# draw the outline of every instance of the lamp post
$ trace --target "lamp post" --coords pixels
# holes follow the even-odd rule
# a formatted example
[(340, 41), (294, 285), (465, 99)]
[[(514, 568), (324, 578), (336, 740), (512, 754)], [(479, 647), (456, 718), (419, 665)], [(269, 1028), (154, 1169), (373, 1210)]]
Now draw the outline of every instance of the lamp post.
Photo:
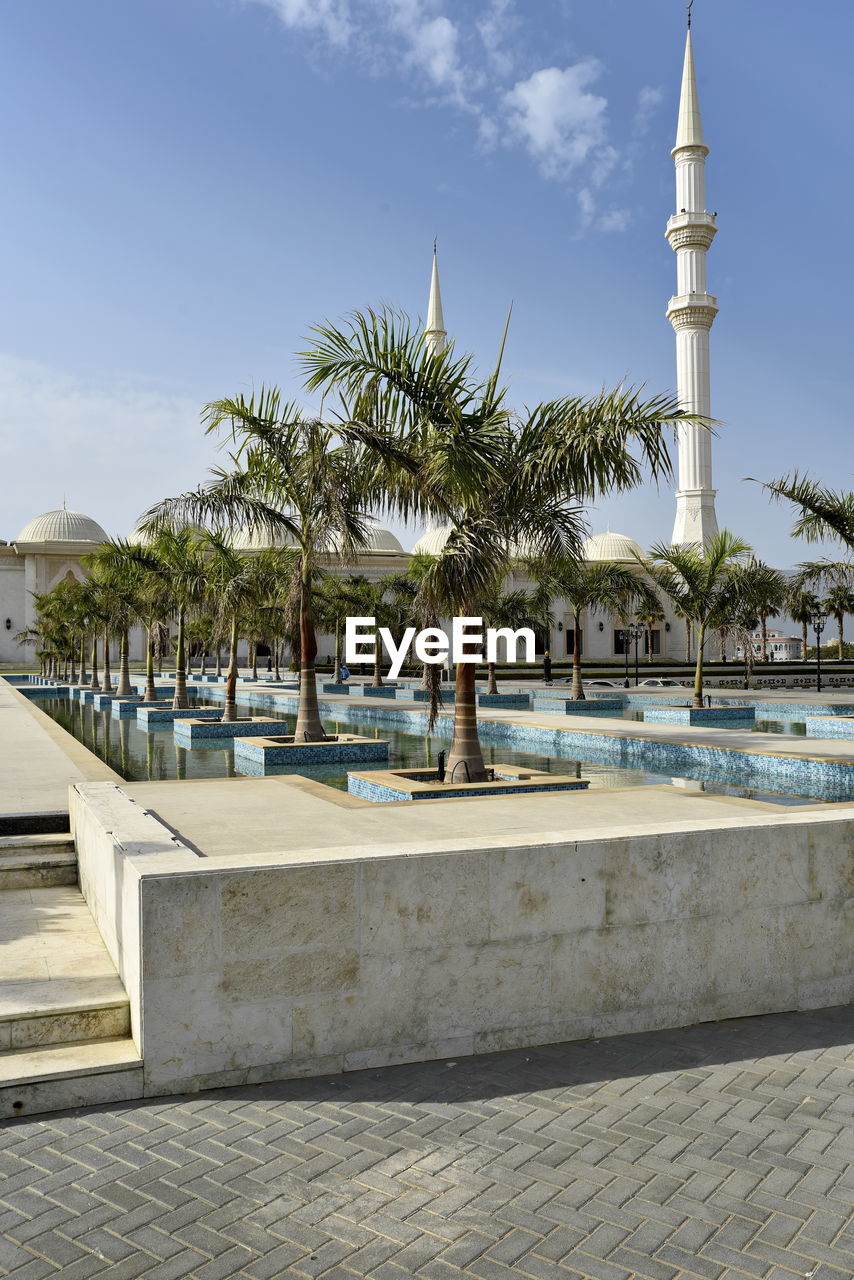
[(635, 621), (628, 625), (628, 635), (634, 646), (634, 683), (637, 688), (639, 683), (638, 656), (639, 641), (644, 633), (644, 628), (639, 622)]
[(817, 679), (816, 686), (816, 691), (820, 693), (822, 690), (821, 677), (821, 634), (825, 627), (828, 615), (823, 609), (817, 609), (811, 615), (811, 623), (815, 634), (816, 640)]
[(624, 652), (625, 666), (625, 672), (624, 687), (629, 688), (629, 662), (630, 640), (630, 633), (628, 627), (619, 631)]

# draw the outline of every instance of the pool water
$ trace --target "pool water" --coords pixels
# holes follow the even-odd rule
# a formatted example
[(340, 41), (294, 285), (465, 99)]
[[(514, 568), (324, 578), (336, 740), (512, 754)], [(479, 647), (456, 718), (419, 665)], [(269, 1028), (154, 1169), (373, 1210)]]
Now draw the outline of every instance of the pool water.
[[(234, 767), (232, 742), (186, 748), (175, 744), (171, 723), (145, 732), (132, 719), (116, 720), (109, 713), (62, 697), (40, 699), (40, 708), (127, 781), (236, 777), (241, 775)], [(732, 785), (707, 778), (702, 768), (686, 769), (681, 777), (589, 761), (577, 756), (550, 756), (482, 742), (483, 757), (487, 765), (509, 763), (554, 774), (587, 779), (592, 789), (675, 784), (685, 789), (788, 804), (821, 803), (799, 797)], [(422, 767), (436, 763), (437, 752), (448, 747), (448, 739), (403, 732), (395, 726), (371, 725), (326, 717), (323, 722), (330, 733), (352, 732), (389, 741), (389, 767)], [(358, 769), (358, 764), (337, 764), (291, 767), (283, 766), (267, 772), (278, 774), (298, 773), (342, 790), (347, 790), (347, 769)], [(238, 714), (246, 719), (260, 714), (282, 721), (285, 731), (293, 731), (296, 716), (266, 708), (262, 711), (238, 704)], [(190, 698), (191, 706), (219, 705), (203, 698)]]

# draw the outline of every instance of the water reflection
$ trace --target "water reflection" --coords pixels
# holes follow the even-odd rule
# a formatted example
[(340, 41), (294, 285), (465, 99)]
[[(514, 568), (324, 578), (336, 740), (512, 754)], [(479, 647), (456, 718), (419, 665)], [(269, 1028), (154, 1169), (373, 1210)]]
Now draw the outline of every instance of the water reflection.
[[(39, 703), (45, 712), (128, 781), (237, 777), (231, 742), (185, 748), (175, 744), (171, 723), (146, 731), (139, 729), (134, 719), (111, 720), (110, 712), (57, 697)], [(686, 789), (786, 802), (789, 798), (709, 779), (707, 769), (687, 767), (679, 778), (635, 768), (624, 768), (609, 761), (544, 755), (483, 742), (483, 752), (486, 765), (511, 763), (555, 774), (589, 779), (592, 789), (629, 787), (660, 784), (677, 785)], [(332, 732), (353, 732), (390, 741), (389, 762), (392, 767), (421, 767), (435, 764), (437, 749), (447, 748), (448, 741), (402, 732), (394, 726), (370, 725), (342, 720), (328, 726)], [(338, 763), (294, 768), (281, 767), (276, 773), (296, 772), (340, 789), (347, 789), (346, 770), (357, 766)], [(280, 721), (285, 732), (294, 729), (295, 715), (265, 709), (264, 714)], [(767, 723), (769, 732), (803, 732), (804, 728), (772, 721)], [(258, 713), (254, 708), (238, 707), (239, 714), (248, 717)]]

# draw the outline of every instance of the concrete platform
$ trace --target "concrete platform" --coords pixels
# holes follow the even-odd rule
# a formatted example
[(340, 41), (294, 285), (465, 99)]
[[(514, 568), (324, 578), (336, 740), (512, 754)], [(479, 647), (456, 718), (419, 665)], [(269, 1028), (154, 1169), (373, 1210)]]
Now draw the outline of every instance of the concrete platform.
[(3, 722), (0, 737), (0, 815), (68, 811), (68, 786), (74, 782), (105, 780), (120, 781), (119, 776), (67, 733), (24, 695), (0, 678), (0, 716)]

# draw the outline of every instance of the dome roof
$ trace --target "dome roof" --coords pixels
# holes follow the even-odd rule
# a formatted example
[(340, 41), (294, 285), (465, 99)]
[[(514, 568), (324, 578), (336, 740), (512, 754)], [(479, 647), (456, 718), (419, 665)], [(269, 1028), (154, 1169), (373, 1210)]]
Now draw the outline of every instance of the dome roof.
[(631, 538), (625, 535), (608, 531), (589, 538), (583, 543), (583, 558), (587, 561), (604, 561), (636, 563), (645, 559), (645, 554), (639, 544)]
[[(403, 549), (401, 544), (394, 534), (389, 530), (374, 521), (368, 521), (366, 531), (366, 543), (358, 549), (357, 556), (366, 555), (374, 555), (403, 554)], [(329, 544), (330, 553), (337, 553), (340, 546), (340, 539), (339, 535), (333, 535)]]
[[(141, 529), (138, 523), (128, 535), (127, 541), (132, 544), (142, 546), (147, 546), (151, 540), (151, 535)], [(176, 531), (181, 528), (188, 527), (195, 532), (201, 533), (205, 532), (204, 526), (194, 521), (185, 521), (172, 526)]]
[(260, 527), (253, 529), (243, 528), (236, 531), (231, 540), (232, 547), (238, 551), (258, 551), (271, 548), (292, 548), (298, 546), (290, 533), (280, 530), (272, 531), (267, 528)]
[(411, 554), (416, 555), (420, 554), (437, 555), (441, 554), (452, 531), (452, 526), (445, 525), (428, 529), (414, 545)]
[(45, 513), (28, 522), (14, 540), (19, 543), (49, 543), (58, 542), (75, 543), (86, 542), (100, 544), (109, 540), (107, 533), (97, 522), (83, 513), (63, 508)]

